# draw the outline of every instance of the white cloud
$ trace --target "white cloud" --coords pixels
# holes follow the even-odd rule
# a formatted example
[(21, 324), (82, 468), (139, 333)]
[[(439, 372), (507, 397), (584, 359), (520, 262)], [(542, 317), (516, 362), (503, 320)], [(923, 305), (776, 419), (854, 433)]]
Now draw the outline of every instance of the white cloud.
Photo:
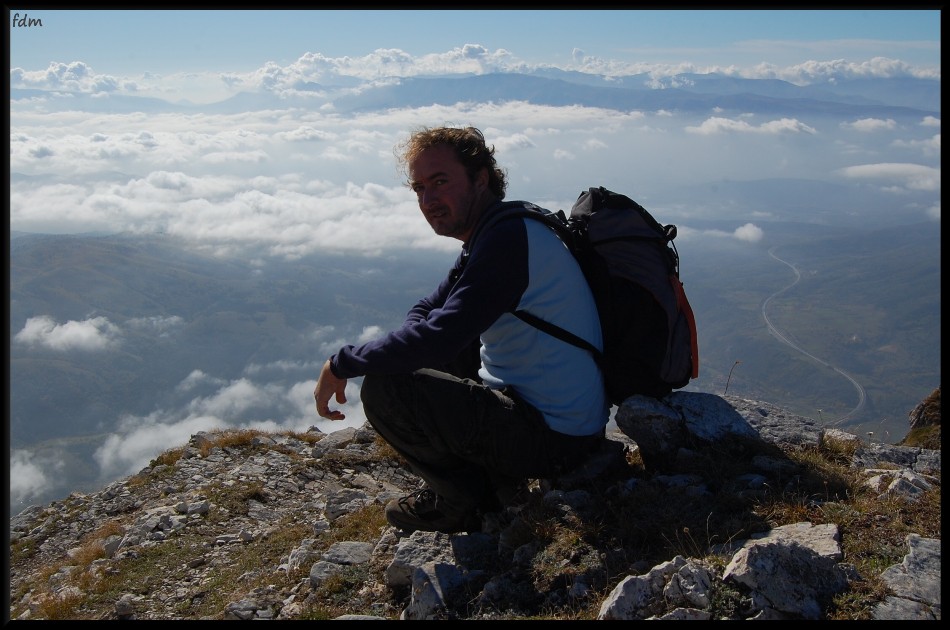
[(10, 70), (11, 85), (18, 87), (49, 89), (53, 90), (57, 89), (90, 93), (107, 92), (113, 92), (122, 89), (128, 91), (135, 91), (134, 84), (122, 81), (107, 75), (95, 74), (87, 64), (77, 61), (69, 63), (52, 62), (45, 70), (35, 71), (28, 71), (18, 68), (14, 68)]
[(764, 230), (752, 223), (747, 223), (730, 232), (722, 229), (702, 229), (692, 228), (686, 225), (678, 225), (676, 242), (681, 244), (702, 240), (704, 245), (709, 244), (709, 239), (715, 239), (724, 245), (731, 244), (735, 247), (742, 247), (741, 243), (758, 243), (764, 236)]
[(369, 80), (391, 77), (409, 77), (427, 74), (464, 73), (479, 74), (522, 67), (521, 63), (515, 60), (509, 52), (503, 49), (492, 51), (478, 44), (467, 44), (441, 53), (425, 54), (417, 57), (398, 49), (378, 49), (366, 55), (331, 58), (318, 53), (306, 53), (286, 67), (269, 64), (240, 79), (245, 86), (261, 86), (277, 90), (295, 90), (308, 83), (327, 82), (332, 83), (343, 76)]
[[(108, 437), (93, 455), (103, 477), (112, 479), (137, 473), (159, 454), (185, 444), (196, 432), (223, 429), (253, 429), (270, 432), (283, 431), (301, 431), (313, 426), (327, 433), (349, 427), (360, 427), (366, 420), (360, 401), (358, 380), (349, 380), (345, 392), (347, 401), (343, 406), (331, 401), (331, 406), (344, 412), (346, 418), (341, 421), (327, 421), (317, 415), (313, 395), (316, 379), (300, 382), (288, 387), (272, 384), (255, 384), (243, 378), (225, 385), (208, 398), (197, 398), (181, 409), (156, 411), (146, 416), (125, 416), (120, 420), (118, 431)], [(243, 412), (264, 403), (281, 406), (283, 410), (278, 420), (259, 417), (240, 418)]]
[[(920, 67), (897, 60), (880, 56), (861, 62), (857, 62), (840, 59), (828, 61), (809, 61), (782, 68), (764, 62), (750, 69), (733, 69), (730, 73), (749, 78), (777, 78), (801, 85), (820, 83), (859, 78), (885, 78), (912, 77), (932, 79), (940, 79), (939, 67)], [(771, 40), (762, 42), (767, 49), (773, 51), (784, 43)], [(789, 42), (793, 47), (800, 47), (802, 42)], [(813, 43), (808, 44), (813, 47)]]
[(247, 379), (242, 378), (225, 385), (211, 396), (193, 400), (188, 406), (189, 414), (199, 416), (211, 416), (224, 418), (238, 417), (250, 410), (265, 408), (269, 408), (279, 403), (284, 393), (278, 385), (258, 385)]
[(120, 330), (106, 318), (101, 316), (81, 321), (71, 320), (63, 324), (57, 324), (53, 318), (48, 316), (36, 316), (28, 319), (23, 328), (14, 337), (15, 341), (33, 346), (39, 346), (58, 351), (85, 350), (95, 351), (108, 349), (119, 344)]
[[(306, 337), (316, 342), (318, 356), (328, 357), (337, 352), (342, 346), (353, 343), (352, 339), (348, 339), (341, 333), (332, 326), (319, 326)], [(368, 326), (363, 329), (357, 342), (360, 343), (370, 340), (382, 329), (377, 326)], [(320, 361), (319, 368), (322, 368), (323, 361)]]
[(364, 327), (357, 341), (360, 344), (376, 339), (382, 336), (385, 332), (381, 327), (375, 325)]
[(93, 181), (88, 187), (57, 184), (36, 189), (28, 185), (11, 192), (11, 220), (18, 230), (44, 231), (53, 225), (52, 231), (84, 231), (91, 228), (113, 231), (161, 231), (193, 241), (268, 248), (273, 255), (296, 257), (317, 251), (356, 250), (371, 256), (394, 244), (440, 250), (456, 250), (459, 244), (436, 236), (423, 220), (409, 191), (401, 186), (387, 188), (375, 184), (349, 185), (319, 194), (304, 192), (293, 179), (246, 179), (230, 176), (195, 177), (181, 173), (158, 172), (120, 184)]
[(128, 432), (110, 435), (92, 456), (100, 467), (101, 475), (112, 479), (137, 473), (155, 457), (165, 451), (184, 445), (194, 433), (226, 427), (226, 422), (214, 417), (190, 417), (167, 423), (161, 421), (157, 413), (144, 418), (126, 418), (127, 423), (133, 419), (135, 426)]
[(930, 127), (940, 127), (941, 121), (940, 119), (929, 115), (924, 117), (924, 119), (920, 122), (921, 126)]
[(759, 242), (762, 238), (764, 234), (762, 229), (751, 223), (744, 224), (746, 225), (741, 226), (735, 230), (734, 235), (737, 240), (751, 242)]
[(941, 148), (941, 134), (937, 134), (928, 139), (922, 140), (908, 140), (910, 141), (898, 140), (894, 141), (893, 146), (901, 148), (919, 149), (924, 156), (939, 156)]
[(296, 142), (323, 141), (331, 141), (337, 137), (336, 134), (308, 126), (302, 126), (290, 131), (276, 133), (276, 137), (285, 140)]
[(896, 121), (892, 119), (885, 120), (872, 118), (864, 118), (857, 121), (840, 123), (842, 128), (849, 128), (861, 132), (871, 132), (883, 130), (891, 130), (896, 129), (897, 125)]
[[(746, 67), (713, 63), (703, 64), (688, 62), (664, 63), (603, 59), (574, 48), (569, 62), (555, 66), (547, 63), (528, 63), (504, 48), (492, 49), (478, 43), (468, 43), (446, 51), (414, 55), (399, 49), (382, 48), (360, 56), (329, 57), (319, 52), (307, 52), (285, 66), (269, 61), (247, 72), (186, 72), (166, 74), (144, 73), (138, 76), (118, 77), (98, 73), (85, 62), (52, 63), (45, 69), (36, 71), (13, 67), (10, 71), (10, 87), (73, 91), (104, 96), (121, 93), (180, 100), (186, 95), (192, 101), (206, 103), (224, 99), (239, 92), (270, 92), (283, 97), (291, 94), (313, 99), (313, 110), (326, 106), (328, 94), (361, 89), (360, 82), (393, 82), (405, 77), (464, 73), (477, 75), (498, 72), (528, 71), (556, 67), (566, 71), (586, 72), (602, 76), (608, 80), (645, 74), (644, 86), (660, 89), (690, 86), (690, 81), (679, 75), (686, 73), (713, 73), (744, 78), (779, 79), (800, 85), (830, 83), (847, 79), (911, 77), (940, 80), (940, 66), (919, 66), (883, 56), (857, 62), (836, 58), (829, 61), (811, 60), (788, 66), (764, 63)], [(757, 57), (774, 56), (781, 49), (791, 50), (797, 55), (815, 55), (823, 42), (786, 42), (774, 40), (746, 40), (738, 48)], [(824, 42), (832, 48), (824, 53), (830, 57), (849, 42)], [(675, 50), (676, 57), (686, 54), (707, 55), (708, 51), (700, 49)], [(860, 41), (860, 45), (880, 50), (887, 42)]]
[(61, 471), (64, 465), (63, 460), (53, 456), (38, 456), (28, 450), (13, 449), (10, 456), (10, 470), (9, 475), (11, 504), (21, 504), (30, 500), (30, 497), (41, 493), (51, 486), (51, 482)]
[(698, 126), (689, 126), (685, 128), (687, 132), (705, 135), (724, 133), (751, 133), (768, 134), (791, 133), (804, 133), (813, 134), (818, 133), (815, 129), (795, 119), (787, 118), (763, 123), (757, 126), (751, 124), (743, 120), (735, 120), (719, 117), (710, 117)]
[(223, 385), (225, 381), (211, 376), (199, 369), (195, 369), (186, 376), (176, 387), (176, 391), (183, 392), (187, 392), (204, 383), (209, 383), (215, 385)]
[[(517, 133), (507, 136), (503, 135), (492, 140), (488, 143), (495, 147), (496, 151), (503, 154), (507, 154), (515, 150), (532, 148), (536, 146), (534, 142), (524, 133)], [(487, 129), (483, 132), (488, 133)]]
[(256, 151), (241, 151), (213, 152), (204, 154), (201, 159), (212, 164), (223, 164), (240, 162), (244, 162), (256, 164), (267, 162), (269, 158), (265, 151), (258, 150)]

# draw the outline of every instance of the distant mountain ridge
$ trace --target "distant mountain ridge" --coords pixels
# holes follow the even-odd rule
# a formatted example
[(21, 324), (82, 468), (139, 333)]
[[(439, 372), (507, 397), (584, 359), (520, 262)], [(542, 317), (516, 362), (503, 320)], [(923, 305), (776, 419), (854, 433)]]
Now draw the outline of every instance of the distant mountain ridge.
[(913, 117), (938, 114), (940, 108), (932, 110), (869, 101), (856, 104), (853, 98), (818, 99), (810, 95), (811, 91), (788, 84), (781, 86), (786, 95), (779, 96), (770, 81), (762, 94), (756, 88), (758, 82), (750, 80), (739, 84), (699, 82), (705, 89), (699, 91), (688, 88), (651, 89), (645, 85), (583, 86), (563, 80), (508, 73), (499, 73), (459, 78), (408, 78), (393, 84), (362, 91), (358, 94), (341, 96), (333, 101), (338, 108), (345, 111), (369, 111), (386, 108), (394, 103), (416, 107), (434, 104), (449, 105), (464, 101), (482, 102), (525, 101), (535, 104), (555, 106), (577, 105), (629, 111), (636, 110), (671, 110), (693, 113), (711, 112), (717, 108), (730, 112), (775, 113), (816, 112), (839, 116), (880, 116)]
[(168, 102), (157, 98), (110, 94), (104, 96), (58, 90), (69, 95), (69, 99), (49, 99), (54, 93), (46, 90), (11, 88), (11, 101), (44, 97), (52, 109), (81, 107), (89, 111), (154, 111), (232, 113), (265, 109), (298, 107), (311, 108), (331, 103), (338, 112), (359, 112), (383, 110), (396, 106), (412, 108), (437, 104), (449, 105), (467, 101), (487, 102), (520, 101), (553, 106), (576, 105), (629, 111), (636, 110), (671, 110), (693, 113), (711, 112), (716, 108), (739, 113), (812, 112), (841, 116), (921, 117), (927, 115), (939, 116), (941, 99), (940, 82), (926, 79), (902, 78), (845, 81), (802, 86), (776, 79), (748, 79), (717, 74), (688, 73), (655, 80), (644, 74), (613, 77), (543, 68), (525, 73), (506, 72), (380, 79), (354, 87), (308, 83), (297, 86), (300, 94), (277, 94), (266, 92), (245, 92), (216, 103), (204, 105)]

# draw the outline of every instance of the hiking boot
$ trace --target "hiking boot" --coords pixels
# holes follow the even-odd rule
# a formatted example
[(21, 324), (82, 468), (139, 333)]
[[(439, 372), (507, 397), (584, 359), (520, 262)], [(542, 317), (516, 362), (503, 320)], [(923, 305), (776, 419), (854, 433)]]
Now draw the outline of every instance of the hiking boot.
[(478, 532), (481, 528), (480, 520), (474, 510), (460, 512), (451, 508), (445, 503), (444, 499), (429, 488), (424, 488), (404, 497), (392, 500), (386, 505), (385, 514), (387, 521), (392, 525), (408, 532), (419, 531), (436, 531), (445, 533), (468, 532)]

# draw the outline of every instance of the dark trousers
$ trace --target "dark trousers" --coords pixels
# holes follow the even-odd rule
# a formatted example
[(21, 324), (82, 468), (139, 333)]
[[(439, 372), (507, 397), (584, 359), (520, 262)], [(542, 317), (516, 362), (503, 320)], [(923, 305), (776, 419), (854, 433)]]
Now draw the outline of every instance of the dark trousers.
[(365, 414), (372, 427), (410, 464), (413, 470), (455, 510), (497, 509), (496, 491), (529, 479), (552, 478), (580, 464), (603, 438), (603, 434), (584, 437), (569, 436), (550, 429), (539, 411), (510, 392), (494, 390), (471, 378), (463, 378), (432, 369), (421, 369), (409, 374), (364, 376), (360, 394)]

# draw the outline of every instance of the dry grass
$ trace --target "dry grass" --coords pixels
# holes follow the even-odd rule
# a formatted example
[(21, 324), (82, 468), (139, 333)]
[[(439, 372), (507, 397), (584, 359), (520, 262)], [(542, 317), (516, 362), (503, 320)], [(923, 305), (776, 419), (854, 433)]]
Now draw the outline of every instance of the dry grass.
[[(628, 456), (629, 470), (584, 487), (591, 499), (585, 507), (567, 512), (545, 503), (540, 490), (532, 493), (518, 515), (518, 525), (506, 531), (506, 543), (512, 550), (528, 542), (535, 547), (527, 567), (508, 589), (509, 603), (492, 611), (474, 605), (481, 583), (474, 581), (470, 600), (455, 612), (462, 618), (595, 619), (602, 599), (627, 575), (638, 574), (677, 555), (698, 559), (721, 570), (728, 557), (715, 553), (716, 547), (778, 526), (805, 521), (815, 524), (834, 523), (840, 528), (844, 561), (853, 564), (863, 579), (834, 599), (826, 614), (829, 620), (870, 620), (874, 605), (888, 594), (879, 574), (904, 558), (908, 533), (941, 538), (940, 479), (915, 502), (882, 495), (866, 486), (862, 472), (848, 466), (854, 443), (830, 440), (816, 447), (783, 449), (739, 441), (697, 454), (680, 472), (701, 477), (705, 491), (659, 485), (647, 474), (635, 453)], [(61, 562), (40, 568), (28, 585), (11, 594), (11, 617), (24, 611), (15, 603), (31, 588), (35, 619), (108, 619), (115, 601), (134, 584), (142, 593), (167, 580), (189, 582), (188, 563), (205, 553), (209, 540), (188, 528), (159, 545), (142, 547), (134, 556), (110, 563), (108, 572), (102, 570), (104, 540), (124, 531), (123, 517), (104, 522)], [(290, 587), (306, 577), (301, 570), (289, 573), (274, 570), (303, 539), (316, 536), (303, 515), (276, 523), (267, 536), (236, 547), (228, 562), (215, 569), (200, 592), (175, 603), (175, 614), (181, 619), (222, 619), (225, 606), (257, 588)], [(409, 591), (380, 588), (384, 563), (348, 568), (313, 590), (300, 617), (313, 620), (331, 619), (345, 613), (384, 615), (395, 620), (408, 602)], [(315, 541), (319, 551), (343, 540), (377, 542), (387, 526), (381, 505), (371, 505), (335, 520)], [(247, 512), (249, 501), (271, 501), (261, 483), (227, 485), (215, 482), (205, 489), (214, 509), (205, 517), (210, 525)], [(737, 486), (735, 479), (752, 469), (751, 460), (759, 455), (783, 462), (759, 489)], [(717, 619), (730, 618), (739, 609), (740, 595), (727, 585), (717, 583), (711, 608)], [(215, 446), (249, 449), (259, 431), (218, 433), (210, 439)], [(577, 579), (593, 587), (589, 598), (559, 600), (550, 594), (567, 591)], [(403, 462), (396, 452), (380, 439), (364, 464), (382, 460)], [(14, 563), (37, 553), (36, 544), (19, 541), (10, 546)], [(172, 465), (182, 452), (167, 452), (152, 463)], [(50, 578), (53, 582), (77, 587), (54, 596)], [(498, 573), (511, 573), (507, 564)]]

